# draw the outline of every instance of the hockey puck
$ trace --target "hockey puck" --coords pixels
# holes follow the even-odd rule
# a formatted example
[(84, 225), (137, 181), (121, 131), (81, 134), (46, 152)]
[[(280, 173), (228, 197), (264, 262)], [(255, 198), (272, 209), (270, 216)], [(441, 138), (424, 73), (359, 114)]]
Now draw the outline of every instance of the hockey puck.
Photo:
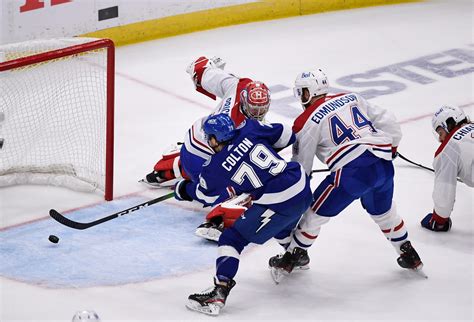
[(55, 244), (59, 242), (59, 238), (58, 237), (54, 235), (50, 235), (48, 239), (49, 239), (50, 242), (55, 243)]

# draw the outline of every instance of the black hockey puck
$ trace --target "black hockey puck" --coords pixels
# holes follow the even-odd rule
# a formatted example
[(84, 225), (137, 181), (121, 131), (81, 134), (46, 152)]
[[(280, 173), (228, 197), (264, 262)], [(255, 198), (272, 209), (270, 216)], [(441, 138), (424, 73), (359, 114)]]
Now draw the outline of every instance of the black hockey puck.
[(59, 238), (58, 237), (54, 235), (50, 235), (48, 239), (49, 239), (50, 242), (55, 243), (55, 244), (59, 242)]

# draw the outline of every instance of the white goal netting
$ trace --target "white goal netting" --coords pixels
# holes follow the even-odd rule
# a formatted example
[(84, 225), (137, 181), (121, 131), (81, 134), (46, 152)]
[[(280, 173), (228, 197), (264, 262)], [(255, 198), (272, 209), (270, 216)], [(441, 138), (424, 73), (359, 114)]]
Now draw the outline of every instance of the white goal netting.
[[(75, 190), (88, 191), (99, 189), (105, 191), (106, 187), (106, 147), (108, 143), (106, 134), (107, 116), (107, 91), (111, 89), (107, 85), (107, 48), (93, 49), (82, 52), (83, 46), (96, 40), (86, 38), (39, 40), (0, 46), (0, 186), (19, 184), (48, 184), (65, 186)], [(64, 57), (56, 58), (65, 48), (80, 49)], [(34, 55), (40, 59), (22, 66), (21, 61)]]

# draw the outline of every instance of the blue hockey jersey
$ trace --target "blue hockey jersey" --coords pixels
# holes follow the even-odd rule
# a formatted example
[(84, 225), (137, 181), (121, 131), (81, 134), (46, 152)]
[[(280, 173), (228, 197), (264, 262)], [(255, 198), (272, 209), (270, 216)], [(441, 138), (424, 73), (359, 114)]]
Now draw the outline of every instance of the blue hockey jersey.
[(254, 203), (264, 205), (276, 212), (284, 212), (292, 202), (297, 202), (311, 195), (309, 184), (309, 179), (300, 165), (295, 162), (287, 162), (279, 156), (275, 149), (280, 149), (291, 145), (296, 139), (290, 127), (278, 123), (270, 124), (264, 124), (255, 120), (246, 120), (237, 129), (237, 133), (227, 146), (221, 151), (213, 155), (204, 165), (198, 183), (193, 183), (186, 186), (186, 191), (193, 199), (201, 202), (206, 205), (214, 205), (236, 195), (247, 193), (251, 195)]

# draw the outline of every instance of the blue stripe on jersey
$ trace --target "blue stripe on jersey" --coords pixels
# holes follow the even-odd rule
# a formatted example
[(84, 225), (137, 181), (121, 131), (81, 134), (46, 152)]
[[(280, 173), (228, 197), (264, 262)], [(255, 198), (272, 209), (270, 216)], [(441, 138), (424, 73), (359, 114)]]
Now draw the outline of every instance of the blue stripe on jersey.
[(379, 148), (372, 148), (372, 150), (377, 151), (388, 153), (392, 153), (391, 149), (387, 150)]
[(337, 163), (338, 162), (348, 154), (354, 150), (358, 147), (360, 146), (360, 144), (356, 144), (340, 155), (338, 158), (333, 161), (331, 165), (328, 165), (329, 169), (332, 169)]

